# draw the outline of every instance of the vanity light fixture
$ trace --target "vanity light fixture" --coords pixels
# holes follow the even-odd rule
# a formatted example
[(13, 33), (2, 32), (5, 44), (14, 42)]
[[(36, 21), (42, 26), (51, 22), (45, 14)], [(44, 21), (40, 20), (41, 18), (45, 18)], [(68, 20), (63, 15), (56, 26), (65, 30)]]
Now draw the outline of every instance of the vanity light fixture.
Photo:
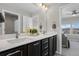
[(47, 10), (48, 9), (47, 5), (43, 3), (38, 3), (40, 4), (36, 4), (39, 5), (43, 10)]

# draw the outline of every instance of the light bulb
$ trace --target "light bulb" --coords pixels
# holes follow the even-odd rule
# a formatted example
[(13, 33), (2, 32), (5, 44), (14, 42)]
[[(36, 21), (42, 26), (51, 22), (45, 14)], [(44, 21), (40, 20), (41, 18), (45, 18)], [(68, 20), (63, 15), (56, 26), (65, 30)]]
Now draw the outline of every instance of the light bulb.
[(45, 5), (43, 5), (42, 8), (45, 8)]
[(42, 3), (40, 3), (39, 6), (42, 6)]
[(49, 8), (45, 7), (45, 11), (46, 10)]

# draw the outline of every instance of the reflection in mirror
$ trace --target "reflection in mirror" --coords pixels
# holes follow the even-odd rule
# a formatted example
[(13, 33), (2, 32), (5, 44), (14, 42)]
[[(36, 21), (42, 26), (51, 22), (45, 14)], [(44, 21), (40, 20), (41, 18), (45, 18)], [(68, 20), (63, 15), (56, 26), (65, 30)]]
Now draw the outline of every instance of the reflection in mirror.
[(5, 34), (13, 34), (17, 32), (18, 32), (18, 16), (16, 15), (5, 12)]

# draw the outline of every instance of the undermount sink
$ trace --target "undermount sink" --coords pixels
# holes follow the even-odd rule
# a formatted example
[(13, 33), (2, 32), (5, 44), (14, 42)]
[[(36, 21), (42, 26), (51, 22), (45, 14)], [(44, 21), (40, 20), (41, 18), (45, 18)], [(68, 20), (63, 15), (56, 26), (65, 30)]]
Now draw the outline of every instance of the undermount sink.
[(14, 39), (12, 40), (8, 40), (9, 43), (17, 43), (24, 42), (26, 40), (24, 39)]

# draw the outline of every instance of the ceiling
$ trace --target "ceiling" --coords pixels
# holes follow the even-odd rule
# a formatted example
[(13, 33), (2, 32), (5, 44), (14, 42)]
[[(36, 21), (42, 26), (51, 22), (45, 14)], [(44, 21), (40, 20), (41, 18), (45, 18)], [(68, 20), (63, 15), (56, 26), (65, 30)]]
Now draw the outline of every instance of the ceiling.
[(72, 3), (65, 5), (62, 9), (62, 24), (66, 24), (69, 23), (67, 24), (73, 23), (77, 23), (78, 22), (79, 24), (79, 13), (75, 15), (75, 16), (72, 15), (72, 11), (75, 10), (77, 10), (79, 12), (79, 3)]
[[(30, 15), (34, 15), (40, 13), (42, 11), (40, 7), (39, 7), (34, 3), (0, 3), (0, 8), (9, 9), (14, 10), (21, 13), (26, 13)], [(65, 5), (65, 3), (43, 3), (45, 4), (49, 7), (47, 8), (54, 6), (60, 6), (58, 7)]]
[(12, 9), (19, 12), (24, 13), (32, 14), (39, 13), (40, 9), (33, 4), (29, 3), (0, 3), (0, 7), (4, 8), (5, 9)]
[[(73, 17), (72, 15), (72, 11), (77, 10), (79, 13), (79, 3), (72, 3), (65, 5), (62, 9), (62, 17), (65, 17), (63, 18), (68, 17)], [(77, 15), (74, 17), (78, 16), (79, 16), (79, 14), (75, 14)]]
[(69, 3), (45, 3), (48, 7), (57, 6), (59, 7), (67, 5)]

